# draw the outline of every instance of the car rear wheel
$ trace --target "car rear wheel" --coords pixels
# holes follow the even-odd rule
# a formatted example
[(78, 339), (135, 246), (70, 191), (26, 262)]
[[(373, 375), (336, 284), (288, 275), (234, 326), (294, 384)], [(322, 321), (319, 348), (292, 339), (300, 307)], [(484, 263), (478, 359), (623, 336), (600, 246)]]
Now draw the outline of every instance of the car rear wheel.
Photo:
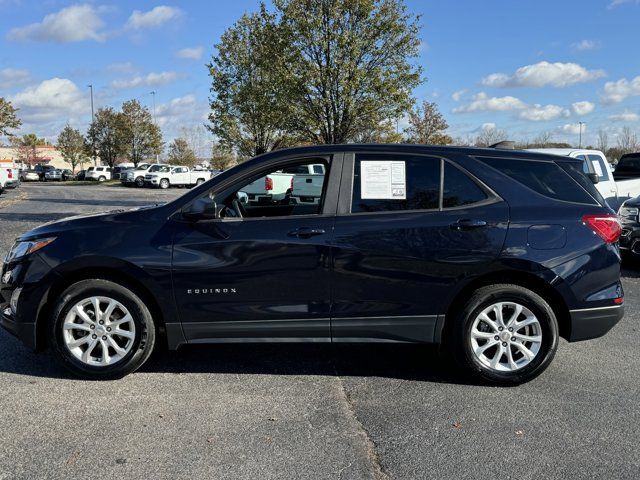
[(142, 188), (144, 185), (144, 177), (137, 177), (135, 180), (135, 186), (139, 188)]
[(462, 367), (491, 383), (505, 385), (512, 385), (529, 381), (544, 371), (553, 359), (558, 346), (558, 329), (557, 320), (551, 307), (539, 294), (518, 285), (500, 284), (480, 288), (470, 298), (455, 319), (449, 334), (455, 358)]
[(106, 177), (104, 176), (100, 176), (98, 179), (99, 182), (104, 182), (106, 181)]
[(200, 178), (201, 179), (197, 179), (196, 184), (196, 186), (198, 186), (204, 183), (205, 181), (204, 179)]
[(110, 281), (98, 279), (90, 279), (75, 283), (64, 291), (56, 305), (52, 319), (52, 335), (54, 352), (63, 365), (77, 376), (93, 379), (110, 379), (119, 378), (138, 369), (149, 358), (155, 343), (155, 326), (149, 310), (140, 297), (130, 289)]

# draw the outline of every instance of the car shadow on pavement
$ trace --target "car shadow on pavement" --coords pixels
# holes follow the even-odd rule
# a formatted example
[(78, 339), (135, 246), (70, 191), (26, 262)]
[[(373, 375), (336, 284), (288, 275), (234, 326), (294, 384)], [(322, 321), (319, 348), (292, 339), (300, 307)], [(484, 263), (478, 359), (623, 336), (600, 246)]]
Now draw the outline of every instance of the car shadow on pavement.
[(188, 345), (177, 351), (162, 351), (155, 354), (140, 371), (182, 374), (199, 373), (280, 375), (306, 375), (368, 377), (385, 377), (408, 380), (461, 384), (476, 384), (475, 380), (452, 366), (450, 362), (439, 355), (437, 347), (432, 345), (363, 344), (220, 344), (216, 345)]
[[(441, 359), (435, 346), (362, 344), (358, 345), (304, 344), (235, 344), (231, 345), (188, 345), (177, 351), (159, 350), (139, 371), (147, 374), (168, 373), (184, 375), (205, 373), (214, 374), (342, 376), (349, 377), (385, 377), (408, 380), (458, 384), (478, 384), (476, 380), (455, 369), (451, 368)], [(6, 332), (0, 332), (0, 372), (35, 377), (43, 377), (55, 379), (76, 379), (54, 359), (50, 351), (34, 353)]]
[(38, 202), (62, 204), (98, 206), (116, 206), (120, 207), (125, 206), (130, 206), (134, 207), (139, 206), (144, 206), (156, 203), (158, 203), (152, 199), (146, 200), (132, 200), (110, 199), (106, 200), (92, 199), (76, 199), (54, 198), (30, 198), (29, 202)]

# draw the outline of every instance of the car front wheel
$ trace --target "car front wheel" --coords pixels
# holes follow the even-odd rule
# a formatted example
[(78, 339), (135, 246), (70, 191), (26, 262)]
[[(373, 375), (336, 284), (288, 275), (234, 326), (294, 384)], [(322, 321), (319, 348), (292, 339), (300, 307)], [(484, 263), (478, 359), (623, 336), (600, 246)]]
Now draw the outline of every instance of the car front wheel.
[(545, 370), (554, 357), (558, 343), (558, 326), (556, 317), (550, 305), (537, 293), (518, 285), (500, 284), (480, 288), (470, 298), (455, 319), (449, 335), (456, 360), (463, 367), (491, 383), (503, 385), (519, 384), (533, 379)]
[(77, 376), (92, 379), (110, 379), (119, 378), (138, 369), (149, 358), (155, 343), (155, 326), (148, 308), (138, 295), (128, 288), (110, 281), (99, 279), (81, 280), (67, 288), (60, 297), (56, 305), (52, 319), (52, 336), (54, 353), (64, 366)]
[(137, 177), (135, 180), (135, 186), (139, 188), (142, 188), (144, 185), (144, 177)]
[(168, 189), (170, 186), (169, 180), (165, 179), (162, 179), (160, 182), (160, 188), (163, 189)]

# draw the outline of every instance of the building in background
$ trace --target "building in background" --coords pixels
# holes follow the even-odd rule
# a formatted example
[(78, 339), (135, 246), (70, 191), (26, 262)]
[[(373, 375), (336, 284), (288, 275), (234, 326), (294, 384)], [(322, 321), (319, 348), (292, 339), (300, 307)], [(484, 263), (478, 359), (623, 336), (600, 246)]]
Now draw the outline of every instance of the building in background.
[[(37, 148), (37, 160), (35, 164), (51, 165), (59, 169), (71, 169), (71, 165), (64, 160), (60, 152), (55, 146), (49, 145), (39, 145)], [(10, 166), (18, 168), (28, 168), (28, 165), (24, 164), (20, 161), (19, 154), (16, 148), (7, 146), (0, 146), (0, 165), (5, 166)]]

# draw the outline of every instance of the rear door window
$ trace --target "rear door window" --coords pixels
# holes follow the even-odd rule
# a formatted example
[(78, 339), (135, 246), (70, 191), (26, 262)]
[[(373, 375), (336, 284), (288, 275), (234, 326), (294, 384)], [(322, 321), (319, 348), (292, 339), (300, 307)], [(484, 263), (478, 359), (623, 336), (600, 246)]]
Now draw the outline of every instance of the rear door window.
[[(438, 210), (472, 205), (487, 200), (490, 194), (461, 169), (444, 159), (435, 157), (400, 155), (370, 155), (357, 155), (354, 170), (353, 191), (351, 213), (400, 211)], [(386, 191), (384, 187), (385, 178), (389, 184)]]
[[(386, 155), (357, 155), (354, 168), (353, 191), (351, 213), (420, 210), (439, 209), (440, 183), (440, 159), (433, 157), (421, 157)], [(399, 193), (397, 187), (394, 195), (391, 181), (385, 191), (385, 178), (391, 178), (393, 165), (404, 165), (404, 179), (397, 179), (404, 182), (404, 192)]]
[(508, 158), (485, 157), (479, 159), (537, 193), (553, 199), (578, 203), (595, 204), (594, 198), (582, 187), (563, 169), (556, 163), (552, 161), (529, 160)]
[(447, 162), (444, 163), (443, 200), (443, 208), (454, 208), (472, 204), (486, 200), (488, 196), (483, 189), (461, 170)]

